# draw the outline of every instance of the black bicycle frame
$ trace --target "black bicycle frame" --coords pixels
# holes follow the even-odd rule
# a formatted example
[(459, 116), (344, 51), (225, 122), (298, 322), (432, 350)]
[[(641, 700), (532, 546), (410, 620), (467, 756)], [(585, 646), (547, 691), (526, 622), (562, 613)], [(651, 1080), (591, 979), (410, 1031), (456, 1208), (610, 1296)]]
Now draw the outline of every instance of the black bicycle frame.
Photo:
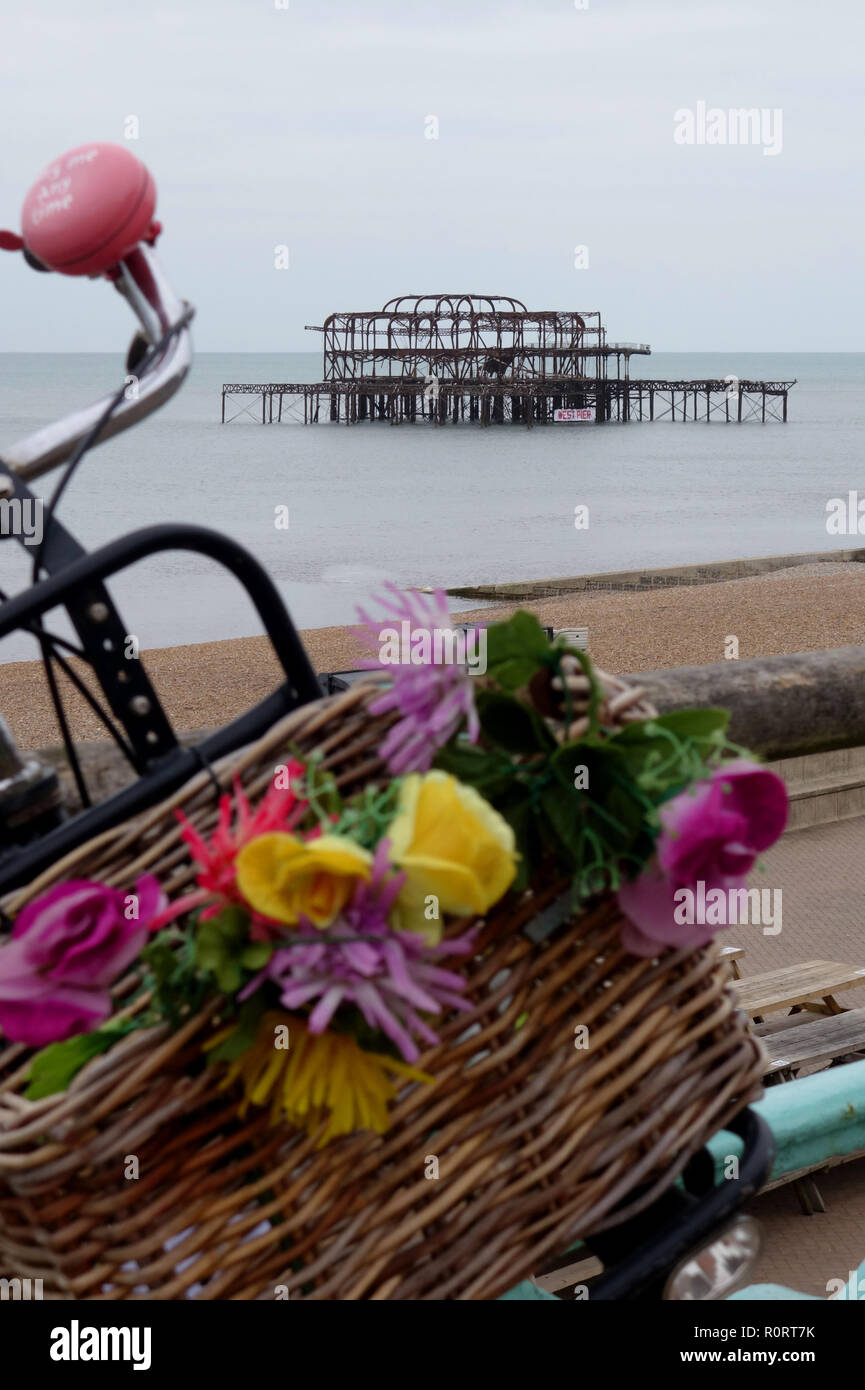
[[(18, 630), (38, 631), (38, 622), (51, 610), (64, 606), (80, 638), (85, 657), (93, 667), (112, 710), (126, 731), (138, 780), (100, 805), (87, 809), (33, 843), (11, 849), (0, 858), (0, 896), (25, 883), (86, 840), (167, 797), (203, 766), (262, 736), (276, 720), (297, 707), (321, 697), (321, 689), (293, 623), (272, 580), (257, 560), (239, 544), (216, 532), (196, 525), (166, 524), (145, 528), (89, 554), (55, 521), (51, 522), (43, 549), (48, 576), (0, 606), (0, 638)], [(103, 581), (137, 562), (167, 550), (186, 550), (208, 557), (232, 573), (248, 593), (286, 676), (284, 682), (264, 700), (193, 747), (181, 747), (140, 660), (123, 660), (123, 646), (128, 634)], [(26, 486), (0, 462), (0, 474), (13, 479), (15, 497), (33, 497)]]
[(768, 1123), (753, 1109), (745, 1108), (723, 1127), (743, 1140), (738, 1177), (716, 1184), (714, 1163), (708, 1149), (701, 1149), (691, 1160), (683, 1172), (681, 1185), (670, 1185), (646, 1211), (587, 1240), (584, 1248), (602, 1260), (606, 1270), (590, 1282), (591, 1301), (660, 1300), (671, 1272), (691, 1255), (695, 1255), (719, 1235), (745, 1203), (761, 1189), (772, 1168), (775, 1155), (774, 1137)]

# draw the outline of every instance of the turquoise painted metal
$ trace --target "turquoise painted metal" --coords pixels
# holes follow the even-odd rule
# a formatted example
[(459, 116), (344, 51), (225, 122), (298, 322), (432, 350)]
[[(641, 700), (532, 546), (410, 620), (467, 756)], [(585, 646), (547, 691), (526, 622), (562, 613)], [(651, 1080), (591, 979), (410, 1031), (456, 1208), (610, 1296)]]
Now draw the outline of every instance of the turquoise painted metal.
[[(776, 1158), (771, 1177), (772, 1181), (810, 1169), (816, 1169), (829, 1162), (865, 1151), (865, 1061), (827, 1069), (799, 1080), (769, 1087), (753, 1108), (762, 1114), (772, 1129), (776, 1145)], [(722, 1130), (707, 1145), (715, 1160), (717, 1179), (722, 1182), (728, 1158), (741, 1154), (741, 1140)], [(738, 1300), (809, 1300), (813, 1297), (774, 1285), (752, 1285), (730, 1296)], [(525, 1280), (502, 1296), (503, 1300), (530, 1301), (561, 1301)], [(865, 1282), (864, 1261), (857, 1274)]]
[[(827, 1069), (796, 1081), (769, 1087), (754, 1107), (768, 1122), (775, 1138), (776, 1158), (771, 1177), (773, 1181), (801, 1170), (819, 1167), (833, 1159), (865, 1151), (865, 1065), (865, 1061)], [(740, 1140), (721, 1131), (707, 1145), (715, 1158), (718, 1177), (722, 1179), (725, 1156), (741, 1152)]]
[[(729, 1301), (825, 1301), (818, 1296), (805, 1294), (774, 1284), (762, 1284), (749, 1286), (731, 1295)], [(865, 1260), (856, 1271), (850, 1271), (845, 1282), (844, 1290), (836, 1295), (835, 1301), (865, 1301)]]

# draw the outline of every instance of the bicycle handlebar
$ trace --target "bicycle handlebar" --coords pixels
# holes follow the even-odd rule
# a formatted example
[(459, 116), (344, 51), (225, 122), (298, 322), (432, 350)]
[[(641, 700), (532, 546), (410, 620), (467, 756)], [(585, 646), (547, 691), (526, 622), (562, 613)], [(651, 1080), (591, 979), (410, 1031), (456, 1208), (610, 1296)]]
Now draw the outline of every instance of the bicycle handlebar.
[[(191, 335), (187, 326), (182, 326), (158, 358), (139, 379), (130, 373), (126, 397), (107, 420), (96, 442), (101, 443), (135, 424), (158, 408), (174, 395), (184, 380), (192, 361)], [(153, 252), (143, 242), (120, 266), (117, 287), (129, 302), (141, 324), (144, 337), (149, 345), (155, 345), (167, 330), (182, 322), (189, 313), (188, 307), (175, 297), (163, 275)], [(35, 479), (67, 460), (108, 409), (116, 393), (111, 394), (27, 436), (2, 450), (2, 457), (9, 467), (27, 481)]]
[[(168, 337), (164, 346), (139, 377), (129, 354), (125, 396), (106, 419), (94, 443), (103, 442), (142, 420), (175, 394), (191, 366), (192, 348), (188, 325), (193, 310), (172, 291), (150, 245), (160, 229), (152, 220), (156, 192), (146, 167), (121, 146), (90, 145), (72, 151), (50, 166), (29, 192), (22, 213), (24, 248), (47, 269), (70, 275), (106, 275), (130, 305), (141, 326), (132, 344), (153, 348)], [(1, 450), (4, 462), (27, 482), (65, 462), (112, 407), (116, 391)]]

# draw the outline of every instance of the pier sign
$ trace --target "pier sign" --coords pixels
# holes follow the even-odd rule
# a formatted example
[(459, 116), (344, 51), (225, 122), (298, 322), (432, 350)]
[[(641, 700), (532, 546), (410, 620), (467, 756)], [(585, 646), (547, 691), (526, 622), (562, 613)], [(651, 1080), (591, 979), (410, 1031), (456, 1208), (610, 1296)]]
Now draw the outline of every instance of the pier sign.
[(584, 407), (582, 408), (562, 408), (554, 410), (554, 420), (557, 422), (561, 421), (566, 422), (594, 422), (596, 418), (595, 407)]

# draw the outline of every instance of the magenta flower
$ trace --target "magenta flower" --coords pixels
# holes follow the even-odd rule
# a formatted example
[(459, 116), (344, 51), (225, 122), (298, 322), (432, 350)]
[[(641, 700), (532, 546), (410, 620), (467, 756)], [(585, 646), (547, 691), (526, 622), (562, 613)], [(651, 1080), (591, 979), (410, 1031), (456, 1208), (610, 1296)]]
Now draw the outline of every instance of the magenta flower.
[(711, 774), (660, 807), (661, 828), (656, 856), (635, 881), (620, 888), (617, 901), (629, 920), (622, 931), (621, 942), (630, 953), (646, 957), (655, 956), (663, 946), (696, 946), (705, 944), (726, 921), (683, 924), (683, 888), (703, 898), (717, 888), (726, 893), (742, 888), (758, 853), (773, 845), (785, 828), (788, 811), (785, 783), (771, 771), (745, 759), (714, 769)]
[(0, 948), (0, 1027), (8, 1040), (39, 1047), (93, 1029), (111, 1014), (112, 1004), (109, 988), (135, 959), (146, 942), (149, 921), (167, 902), (156, 879), (148, 874), (140, 878), (132, 895), (84, 879), (61, 883), (23, 909), (17, 917), (10, 942)]
[(318, 1000), (307, 1022), (311, 1033), (322, 1034), (343, 1002), (356, 1005), (371, 1028), (382, 1031), (395, 1043), (407, 1062), (415, 1062), (420, 1054), (415, 1037), (433, 1046), (440, 1039), (417, 1010), (437, 1015), (444, 1006), (468, 1011), (473, 1006), (458, 994), (467, 984), (464, 978), (435, 964), (438, 957), (469, 952), (472, 944), (472, 932), (430, 947), (419, 934), (394, 931), (386, 920), (406, 876), (398, 873), (388, 878), (387, 841), (382, 841), (376, 849), (370, 881), (359, 884), (350, 904), (324, 934), (302, 918), (297, 932), (317, 938), (312, 942), (278, 947), (261, 973), (241, 993), (245, 999), (268, 978), (280, 987), (282, 1005), (292, 1011)]
[(392, 677), (392, 686), (368, 706), (373, 714), (396, 711), (400, 718), (389, 730), (378, 751), (394, 776), (413, 771), (428, 771), (437, 750), (445, 744), (465, 720), (469, 737), (475, 743), (479, 729), (470, 673), (458, 658), (460, 638), (451, 625), (445, 593), (438, 589), (429, 601), (415, 590), (403, 595), (394, 584), (386, 585), (394, 600), (379, 599), (380, 604), (400, 622), (398, 628), (386, 619), (375, 621), (359, 608), (358, 615), (366, 630), (365, 638), (372, 637), (378, 646), (378, 658), (362, 663), (368, 667), (386, 670)]

